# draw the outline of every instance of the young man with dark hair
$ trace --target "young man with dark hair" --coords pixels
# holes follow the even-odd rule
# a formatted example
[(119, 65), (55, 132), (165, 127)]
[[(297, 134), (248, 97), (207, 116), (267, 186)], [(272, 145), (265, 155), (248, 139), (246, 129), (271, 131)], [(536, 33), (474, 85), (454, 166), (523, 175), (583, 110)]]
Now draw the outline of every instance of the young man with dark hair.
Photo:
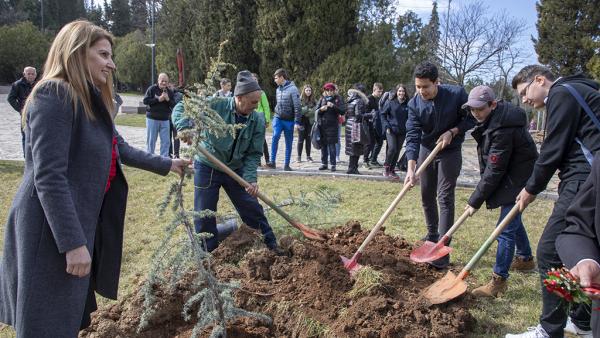
[[(555, 246), (557, 237), (566, 227), (565, 217), (567, 209), (572, 203), (576, 194), (590, 173), (593, 156), (600, 148), (600, 122), (596, 119), (600, 114), (600, 101), (599, 84), (580, 75), (567, 76), (558, 78), (548, 69), (539, 65), (530, 65), (523, 68), (513, 79), (512, 85), (524, 103), (538, 109), (546, 108), (547, 116), (545, 136), (532, 174), (524, 188), (517, 197), (517, 203), (522, 211), (534, 200), (537, 194), (543, 191), (558, 168), (560, 182), (558, 190), (558, 197), (538, 244), (537, 251), (538, 267), (542, 281), (549, 269), (563, 266)], [(569, 314), (561, 298), (551, 293), (541, 284), (543, 305), (539, 325), (520, 335), (507, 335), (507, 337), (562, 337), (565, 331), (591, 337), (590, 324), (590, 306), (572, 306)]]
[[(440, 236), (446, 233), (454, 221), (455, 188), (462, 164), (462, 156), (461, 147), (464, 140), (464, 133), (475, 125), (474, 119), (462, 107), (467, 100), (467, 94), (462, 86), (438, 85), (438, 69), (432, 62), (423, 62), (416, 67), (414, 75), (417, 94), (408, 103), (408, 119), (406, 125), (407, 132), (406, 139), (406, 153), (408, 160), (408, 165), (406, 177), (404, 184), (415, 185), (420, 178), (421, 184), (421, 196), (428, 232), (424, 239), (433, 242), (437, 242)], [(415, 174), (418, 163), (422, 163), (435, 147), (437, 143), (443, 143), (443, 150), (438, 153), (434, 160), (425, 170), (419, 179)], [(429, 263), (439, 269), (446, 268), (449, 263), (449, 255)]]
[(367, 112), (364, 116), (366, 124), (368, 128), (369, 138), (370, 142), (365, 149), (364, 158), (364, 165), (366, 168), (375, 167), (379, 167), (383, 166), (376, 160), (382, 148), (384, 139), (383, 135), (381, 118), (379, 114), (379, 101), (384, 90), (382, 83), (374, 82), (372, 90), (372, 94), (368, 96)]
[[(471, 215), (485, 203), (488, 209), (500, 208), (499, 224), (515, 205), (515, 198), (525, 184), (531, 173), (538, 154), (536, 146), (528, 130), (528, 119), (525, 111), (507, 102), (496, 101), (494, 91), (489, 86), (477, 86), (470, 91), (467, 103), (462, 106), (470, 111), (473, 117), (477, 120), (477, 124), (471, 134), (477, 143), (477, 151), (481, 175), (481, 179), (469, 199), (467, 207)], [(528, 236), (519, 213), (502, 232), (498, 238), (498, 246), (491, 281), (485, 285), (472, 290), (474, 295), (480, 297), (495, 297), (506, 291), (509, 274), (516, 248), (517, 261), (523, 263), (512, 268), (531, 270), (535, 268)]]
[(290, 164), (293, 140), (294, 130), (300, 126), (302, 114), (301, 113), (300, 94), (293, 81), (289, 81), (288, 72), (284, 69), (280, 68), (275, 71), (274, 76), (274, 80), (277, 85), (276, 94), (276, 99), (275, 114), (272, 125), (273, 131), (271, 150), (271, 161), (266, 165), (271, 168), (276, 168), (275, 162), (278, 148), (279, 141), (282, 131), (284, 134), (286, 148), (285, 152), (284, 167), (284, 171), (292, 171)]

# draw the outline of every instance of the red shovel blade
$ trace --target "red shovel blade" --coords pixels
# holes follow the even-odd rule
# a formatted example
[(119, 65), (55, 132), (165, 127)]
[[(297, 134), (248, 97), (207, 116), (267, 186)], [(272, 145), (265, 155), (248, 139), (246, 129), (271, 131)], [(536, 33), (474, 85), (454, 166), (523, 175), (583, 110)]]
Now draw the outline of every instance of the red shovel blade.
[(357, 261), (360, 256), (359, 254), (356, 254), (350, 259), (344, 256), (340, 256), (345, 268), (347, 269), (351, 276), (354, 276), (362, 267)]
[(301, 223), (297, 222), (293, 222), (292, 225), (302, 232), (303, 235), (307, 238), (314, 240), (320, 241), (324, 241), (327, 239), (327, 235), (319, 231), (313, 229)]
[(453, 249), (444, 245), (446, 241), (440, 241), (436, 243), (430, 241), (426, 241), (419, 247), (413, 250), (410, 255), (410, 259), (414, 262), (421, 263), (431, 262), (435, 260), (443, 257), (449, 254)]

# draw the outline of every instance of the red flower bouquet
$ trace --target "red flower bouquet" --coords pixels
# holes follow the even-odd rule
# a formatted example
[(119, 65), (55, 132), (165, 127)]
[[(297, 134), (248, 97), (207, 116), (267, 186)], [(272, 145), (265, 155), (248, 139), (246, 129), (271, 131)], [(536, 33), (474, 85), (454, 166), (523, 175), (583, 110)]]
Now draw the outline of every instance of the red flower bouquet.
[(553, 268), (547, 272), (547, 277), (543, 280), (544, 285), (548, 291), (553, 293), (564, 299), (570, 303), (580, 303), (591, 304), (591, 298), (584, 292), (593, 293), (600, 293), (597, 285), (593, 285), (593, 287), (586, 288), (582, 288), (579, 283), (579, 280), (572, 275), (567, 268), (562, 267), (558, 269)]

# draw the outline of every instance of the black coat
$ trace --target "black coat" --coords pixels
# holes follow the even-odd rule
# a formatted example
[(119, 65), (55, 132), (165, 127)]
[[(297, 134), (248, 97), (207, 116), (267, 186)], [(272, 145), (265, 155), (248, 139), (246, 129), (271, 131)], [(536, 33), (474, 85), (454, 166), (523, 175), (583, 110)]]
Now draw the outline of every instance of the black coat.
[(383, 130), (386, 131), (390, 129), (393, 134), (398, 135), (406, 135), (406, 124), (408, 117), (408, 110), (407, 99), (403, 102), (399, 102), (395, 94), (392, 99), (388, 100), (380, 113), (382, 120)]
[(575, 141), (576, 137), (582, 140), (583, 144), (594, 154), (600, 149), (600, 132), (569, 91), (560, 84), (567, 83), (572, 85), (583, 98), (595, 114), (600, 117), (600, 101), (599, 84), (580, 75), (559, 78), (550, 88), (546, 104), (547, 115), (545, 139), (540, 149), (540, 156), (535, 165), (533, 173), (525, 188), (530, 194), (537, 194), (543, 191), (551, 178), (558, 168), (559, 172), (558, 178), (562, 181), (575, 180), (584, 181), (589, 174), (591, 168), (584, 155), (579, 144)]
[[(85, 114), (81, 103), (74, 109), (72, 100), (63, 84), (53, 81), (41, 84), (29, 106), (25, 134), (25, 168), (22, 180), (12, 204), (5, 229), (3, 254), (0, 260), (0, 321), (14, 326), (19, 337), (76, 337), (81, 325), (90, 288), (109, 298), (116, 298), (119, 278), (125, 213), (128, 187), (121, 169), (121, 163), (167, 175), (172, 160), (132, 148), (117, 134), (111, 121), (100, 119), (90, 120)], [(92, 273), (80, 279), (66, 273), (65, 253), (83, 245), (94, 257)], [(116, 135), (118, 156), (117, 175), (105, 193), (112, 156), (112, 137)], [(103, 107), (94, 105), (94, 109), (107, 109)]]
[[(566, 214), (566, 227), (556, 240), (556, 248), (561, 260), (566, 267), (570, 269), (583, 259), (591, 259), (600, 263), (600, 212), (596, 212), (600, 207), (600, 166), (600, 161), (596, 160), (593, 163), (592, 170), (586, 181), (581, 187), (574, 199)], [(600, 331), (600, 311), (593, 310), (592, 313), (592, 329), (595, 337)], [(600, 305), (600, 301), (594, 301), (592, 305), (592, 309), (597, 309)]]
[(172, 110), (176, 103), (175, 97), (173, 91), (167, 87), (166, 90), (170, 101), (159, 101), (158, 96), (159, 98), (163, 91), (157, 84), (152, 84), (147, 90), (143, 99), (143, 103), (148, 106), (146, 114), (147, 117), (154, 120), (159, 120), (161, 121), (170, 120)]
[(477, 125), (471, 134), (477, 143), (477, 149), (481, 175), (481, 179), (467, 204), (478, 209), (485, 201), (489, 210), (507, 204), (514, 203), (516, 197), (522, 189), (530, 176), (535, 162), (538, 156), (537, 148), (527, 129), (528, 121), (526, 114), (522, 109), (509, 103), (499, 102), (485, 122)]
[[(345, 113), (345, 104), (341, 96), (336, 95), (327, 98), (323, 96), (319, 101), (316, 109), (319, 129), (321, 134), (321, 141), (323, 145), (330, 144), (337, 144), (338, 140), (339, 116), (344, 115)], [(325, 105), (329, 101), (335, 105), (322, 112), (320, 108)]]
[(354, 93), (348, 98), (346, 109), (345, 150), (347, 156), (362, 156), (364, 149), (364, 144), (360, 143), (353, 143), (351, 137), (353, 129), (355, 123), (361, 124), (361, 128), (365, 128), (368, 126), (362, 123), (367, 106), (361, 97)]
[(30, 83), (23, 77), (12, 84), (10, 92), (7, 99), (10, 104), (16, 111), (21, 112), (26, 100), (35, 84), (36, 83)]

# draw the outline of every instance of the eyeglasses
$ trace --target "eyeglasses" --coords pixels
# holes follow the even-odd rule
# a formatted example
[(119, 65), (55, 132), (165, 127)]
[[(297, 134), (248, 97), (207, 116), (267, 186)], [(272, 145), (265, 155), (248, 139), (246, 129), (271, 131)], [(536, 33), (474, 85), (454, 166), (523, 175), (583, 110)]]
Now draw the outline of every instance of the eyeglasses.
[(528, 90), (531, 85), (535, 80), (535, 76), (528, 84), (528, 85), (523, 88), (523, 89), (519, 94), (520, 97), (523, 98), (527, 95)]

